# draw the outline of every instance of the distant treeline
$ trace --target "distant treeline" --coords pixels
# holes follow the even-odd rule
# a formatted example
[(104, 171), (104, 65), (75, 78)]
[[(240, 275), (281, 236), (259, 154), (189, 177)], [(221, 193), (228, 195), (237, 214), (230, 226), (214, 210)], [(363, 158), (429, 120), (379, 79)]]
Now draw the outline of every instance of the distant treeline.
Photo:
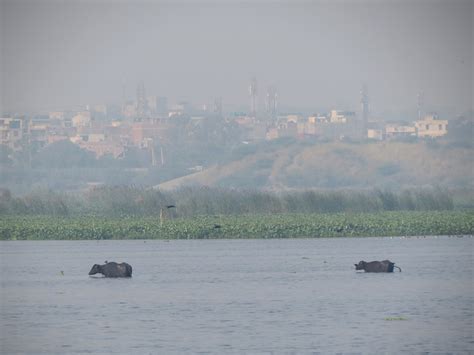
[[(212, 215), (229, 215), (307, 213), (369, 212), (392, 211), (444, 211), (454, 209), (453, 200), (448, 190), (438, 189), (417, 189), (394, 192), (378, 190), (361, 191), (351, 190), (316, 190), (279, 192), (195, 187), (187, 187), (168, 192), (151, 189), (128, 187), (100, 187), (81, 193), (60, 193), (49, 191), (37, 191), (24, 196), (12, 196), (8, 190), (0, 189), (0, 215), (38, 215), (61, 216), (108, 216), (112, 217), (129, 216), (160, 216), (160, 211), (170, 218)], [(171, 205), (176, 207), (166, 208)]]

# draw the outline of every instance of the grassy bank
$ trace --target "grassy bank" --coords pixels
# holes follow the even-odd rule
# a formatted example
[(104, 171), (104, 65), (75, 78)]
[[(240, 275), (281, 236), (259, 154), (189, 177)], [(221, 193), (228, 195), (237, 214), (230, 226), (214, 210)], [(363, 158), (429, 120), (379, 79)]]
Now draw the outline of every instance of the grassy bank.
[(216, 216), (167, 219), (161, 224), (158, 217), (87, 217), (11, 216), (0, 217), (0, 240), (91, 240), (114, 239), (208, 239), (231, 238), (262, 238), (333, 237), (393, 236), (474, 234), (474, 212), (452, 211), (390, 211), (388, 212), (363, 213), (247, 215), (231, 216)]

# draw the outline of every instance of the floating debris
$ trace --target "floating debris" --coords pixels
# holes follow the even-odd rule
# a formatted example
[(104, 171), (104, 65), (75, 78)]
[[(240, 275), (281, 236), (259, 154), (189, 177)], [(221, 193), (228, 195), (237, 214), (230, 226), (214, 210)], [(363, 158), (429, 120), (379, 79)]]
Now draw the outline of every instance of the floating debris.
[(401, 316), (399, 317), (386, 317), (385, 320), (388, 321), (396, 321), (409, 320), (405, 317)]

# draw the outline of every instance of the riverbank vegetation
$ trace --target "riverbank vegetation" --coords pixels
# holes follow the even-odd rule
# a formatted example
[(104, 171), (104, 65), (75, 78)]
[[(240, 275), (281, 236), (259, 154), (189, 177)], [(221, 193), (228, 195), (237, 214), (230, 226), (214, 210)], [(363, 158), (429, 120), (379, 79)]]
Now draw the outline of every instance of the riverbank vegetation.
[(457, 207), (448, 191), (439, 189), (407, 190), (398, 192), (375, 190), (317, 190), (277, 192), (207, 188), (183, 188), (171, 192), (129, 187), (99, 187), (80, 194), (57, 193), (42, 191), (23, 196), (13, 196), (6, 190), (0, 191), (0, 240), (56, 239), (60, 240), (101, 239), (179, 239), (324, 237), (447, 235), (474, 234), (474, 211)]
[(474, 234), (474, 213), (470, 211), (387, 211), (370, 213), (290, 214), (242, 215), (226, 216), (222, 215), (167, 219), (162, 220), (158, 217), (98, 217), (86, 216), (78, 217), (24, 216), (0, 216), (0, 240), (93, 240), (116, 239), (199, 239), (244, 238), (349, 237), (382, 236), (463, 235)]
[(397, 191), (382, 190), (294, 190), (279, 192), (257, 190), (187, 187), (167, 192), (153, 189), (126, 187), (99, 187), (80, 193), (60, 193), (49, 191), (38, 191), (22, 196), (14, 196), (7, 190), (0, 191), (0, 216), (5, 215), (17, 216), (30, 215), (63, 216), (61, 217), (94, 216), (114, 217), (131, 216), (155, 217), (160, 215), (160, 211), (170, 205), (175, 205), (175, 209), (166, 212), (171, 218), (219, 215), (321, 213), (403, 211), (446, 211), (458, 209), (449, 190), (440, 189), (417, 189)]

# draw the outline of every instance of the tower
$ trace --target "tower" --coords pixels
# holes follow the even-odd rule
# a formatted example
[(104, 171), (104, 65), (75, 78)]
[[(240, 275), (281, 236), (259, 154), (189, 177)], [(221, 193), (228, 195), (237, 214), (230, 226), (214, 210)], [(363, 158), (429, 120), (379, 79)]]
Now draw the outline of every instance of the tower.
[(361, 99), (360, 104), (361, 102), (362, 124), (362, 128), (361, 126), (363, 137), (366, 137), (367, 133), (369, 114), (369, 106), (368, 89), (366, 84), (365, 83), (362, 87), (361, 92)]
[(275, 86), (270, 86), (267, 91), (266, 104), (267, 108), (267, 112), (270, 117), (270, 118), (275, 119), (277, 115), (277, 96), (278, 98), (277, 92)]
[(145, 90), (145, 87), (143, 81), (142, 81), (138, 84), (137, 89), (137, 100), (136, 107), (137, 105), (136, 116), (137, 120), (140, 121), (144, 119), (146, 114), (148, 110), (146, 109), (148, 108)]
[(126, 84), (124, 80), (122, 83), (122, 113), (125, 110), (126, 102), (127, 101), (126, 96)]
[(250, 84), (249, 88), (250, 104), (250, 114), (252, 117), (256, 117), (257, 111), (257, 81), (256, 77), (253, 77)]
[(421, 91), (420, 91), (417, 96), (417, 110), (418, 120), (420, 120), (423, 118), (424, 110), (424, 93)]
[(218, 97), (219, 98), (216, 98), (215, 97), (213, 110), (217, 115), (222, 116), (222, 98)]

